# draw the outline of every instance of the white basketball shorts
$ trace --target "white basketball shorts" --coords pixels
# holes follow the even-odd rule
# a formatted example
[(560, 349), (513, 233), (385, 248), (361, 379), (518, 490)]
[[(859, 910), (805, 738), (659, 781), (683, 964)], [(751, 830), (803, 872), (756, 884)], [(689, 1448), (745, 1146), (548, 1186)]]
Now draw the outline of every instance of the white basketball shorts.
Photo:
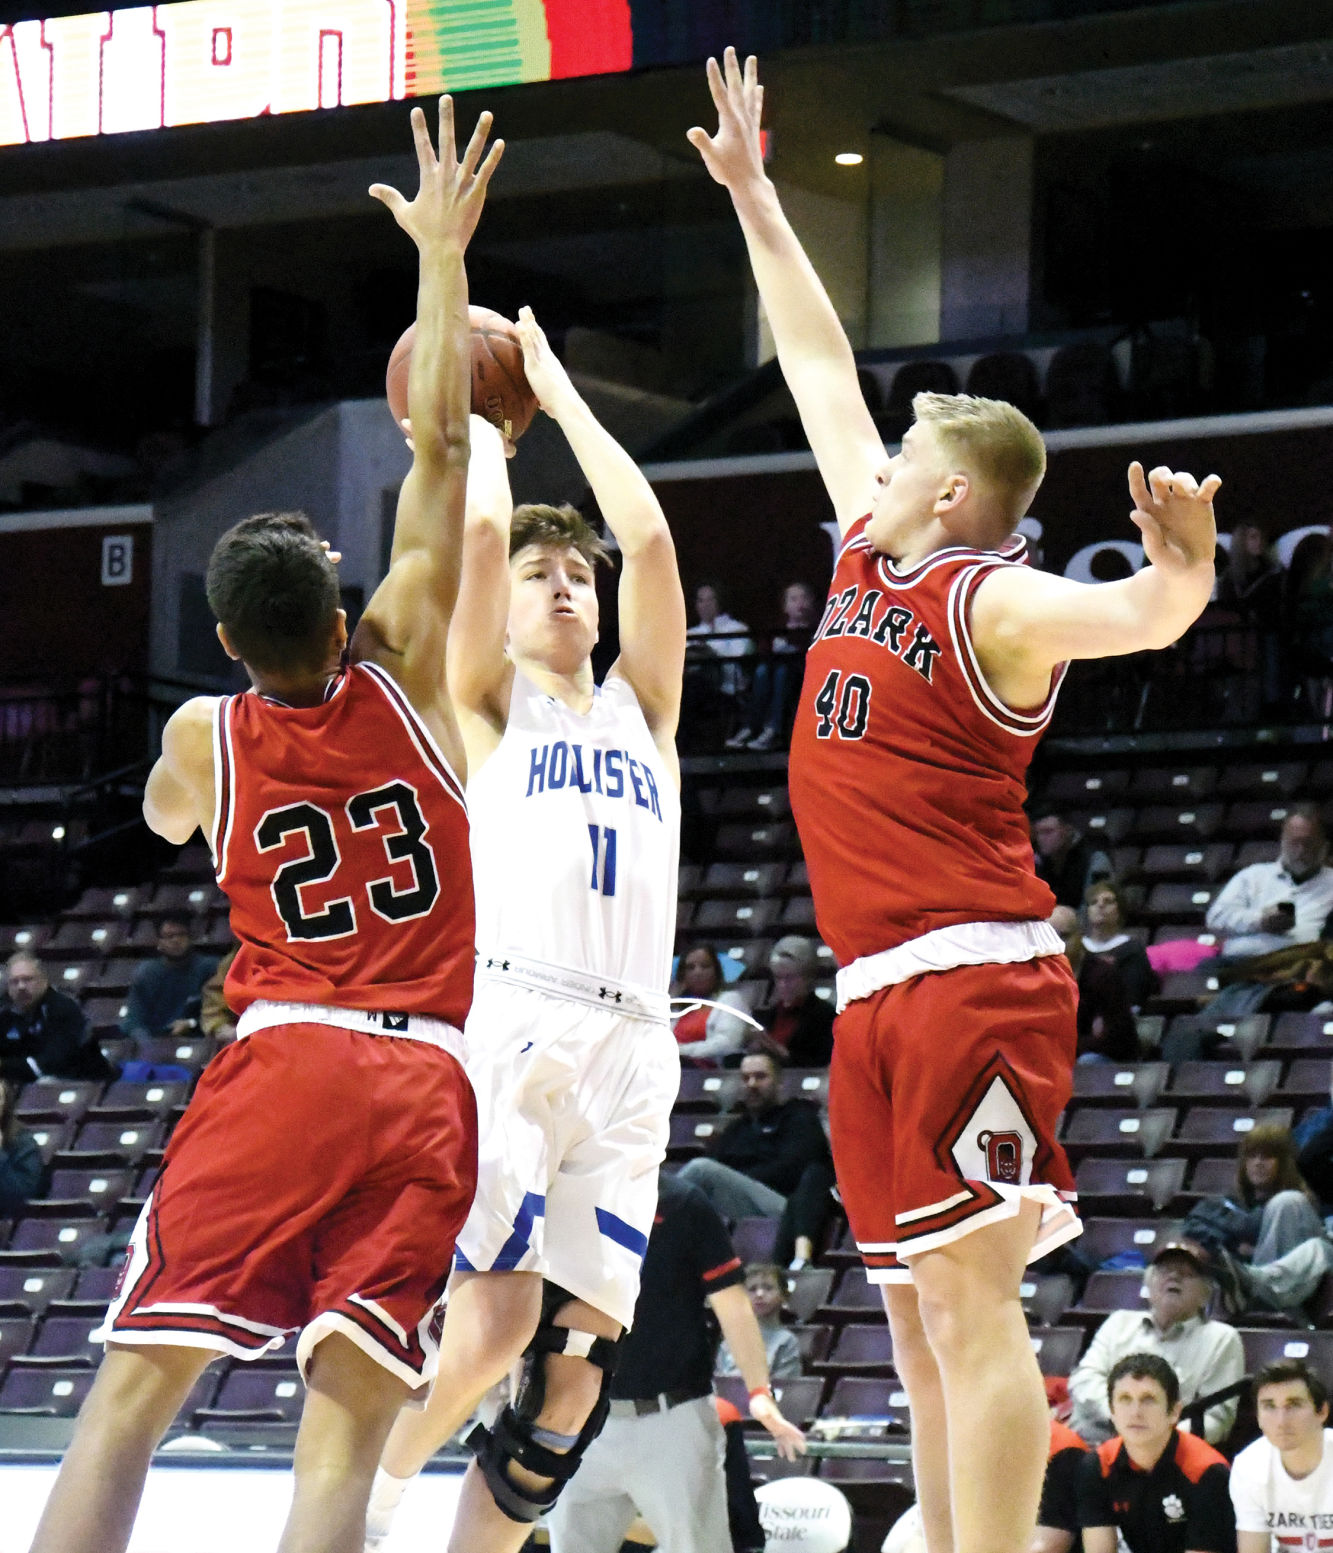
[(667, 1025), (482, 977), (465, 1027), (466, 1069), (477, 1097), (479, 1132), (478, 1186), (473, 1208), (457, 1241), (455, 1268), (482, 1271), (536, 1271), (629, 1328), (632, 1322), (643, 1258), (656, 1211), (659, 1168), (665, 1156), (671, 1110), (679, 1089), (678, 1044)]

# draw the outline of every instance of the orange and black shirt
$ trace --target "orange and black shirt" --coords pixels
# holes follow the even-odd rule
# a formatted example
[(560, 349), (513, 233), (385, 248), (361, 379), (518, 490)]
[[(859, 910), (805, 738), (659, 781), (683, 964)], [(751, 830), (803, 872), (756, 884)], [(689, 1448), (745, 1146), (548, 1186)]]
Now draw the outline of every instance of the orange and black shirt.
[(1225, 1458), (1201, 1438), (1175, 1430), (1164, 1453), (1150, 1471), (1134, 1466), (1121, 1438), (1115, 1437), (1087, 1455), (1080, 1468), (1079, 1521), (1081, 1528), (1116, 1526), (1131, 1553), (1236, 1553), (1235, 1520), (1229, 1492), (1229, 1467)]
[(1065, 1531), (1073, 1535), (1075, 1548), (1080, 1547), (1079, 1484), (1082, 1465), (1089, 1452), (1089, 1447), (1077, 1433), (1056, 1419), (1051, 1419), (1049, 1451), (1038, 1519), (1039, 1526)]

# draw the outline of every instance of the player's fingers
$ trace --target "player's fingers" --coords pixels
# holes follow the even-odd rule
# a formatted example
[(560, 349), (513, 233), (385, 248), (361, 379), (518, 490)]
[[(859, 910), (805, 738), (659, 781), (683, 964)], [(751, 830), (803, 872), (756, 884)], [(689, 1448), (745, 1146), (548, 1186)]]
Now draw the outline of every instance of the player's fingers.
[(1212, 502), (1217, 492), (1221, 488), (1222, 482), (1221, 478), (1215, 474), (1211, 474), (1205, 478), (1199, 489), (1199, 498), (1204, 501)]
[(505, 146), (503, 139), (498, 139), (493, 144), (485, 159), (476, 173), (474, 181), (475, 187), (484, 193), (495, 170), (504, 152)]
[(1173, 472), (1167, 466), (1159, 466), (1148, 473), (1148, 484), (1154, 498), (1159, 503), (1169, 500), (1175, 492)]
[(714, 104), (721, 116), (727, 105), (727, 96), (725, 82), (717, 60), (710, 56), (706, 66), (706, 78)]
[(712, 137), (702, 127), (694, 126), (686, 132), (687, 141), (707, 160), (712, 150)]
[(490, 134), (493, 121), (493, 113), (484, 110), (478, 118), (460, 164), (463, 174), (470, 176), (474, 173), (481, 159), (482, 153)]
[(744, 84), (741, 70), (734, 47), (729, 45), (724, 52), (724, 59), (726, 82), (729, 92), (738, 92), (742, 90)]
[[(457, 166), (457, 159), (452, 96), (445, 94), (439, 99), (437, 140), (438, 144), (438, 162), (451, 169)], [(429, 153), (429, 139), (427, 135), (426, 144)], [(437, 165), (434, 158), (431, 165)]]
[(402, 194), (395, 188), (381, 184), (372, 184), (368, 191), (371, 197), (381, 202), (397, 217), (406, 207), (408, 203)]
[(1177, 491), (1192, 499), (1198, 495), (1198, 485), (1193, 476), (1188, 471), (1177, 471), (1173, 477)]
[(426, 122), (424, 111), (419, 106), (412, 109), (410, 120), (420, 172), (425, 176), (435, 165), (435, 156)]
[(1150, 504), (1152, 497), (1147, 485), (1144, 470), (1142, 464), (1136, 460), (1130, 464), (1128, 474), (1128, 481), (1131, 497), (1136, 507), (1143, 508)]
[(764, 98), (764, 87), (760, 85), (755, 88), (753, 100), (753, 114), (756, 125), (762, 121), (762, 110)]

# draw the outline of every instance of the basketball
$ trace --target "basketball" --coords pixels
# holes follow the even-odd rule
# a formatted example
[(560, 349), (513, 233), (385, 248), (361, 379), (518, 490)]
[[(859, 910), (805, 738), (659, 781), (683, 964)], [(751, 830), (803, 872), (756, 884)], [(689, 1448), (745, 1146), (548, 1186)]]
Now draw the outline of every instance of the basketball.
[[(511, 442), (516, 442), (530, 424), (538, 406), (524, 372), (522, 352), (514, 324), (502, 315), (484, 307), (470, 306), (471, 343), (472, 412), (488, 420)], [(386, 374), (386, 396), (396, 424), (408, 417), (408, 376), (415, 331), (415, 322), (399, 338), (390, 356)]]

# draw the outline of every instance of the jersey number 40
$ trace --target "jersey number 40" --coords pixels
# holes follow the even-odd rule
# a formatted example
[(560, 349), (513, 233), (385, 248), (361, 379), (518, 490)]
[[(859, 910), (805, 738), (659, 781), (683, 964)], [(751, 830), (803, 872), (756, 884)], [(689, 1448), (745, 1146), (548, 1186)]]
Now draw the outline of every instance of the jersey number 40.
[[(307, 911), (301, 893), (304, 888), (333, 880), (342, 862), (331, 814), (311, 802), (300, 802), (267, 812), (255, 828), (255, 841), (259, 852), (273, 851), (298, 832), (304, 836), (305, 856), (286, 861), (276, 871), (269, 889), (290, 940), (324, 940), (349, 936), (357, 931), (356, 905), (350, 894), (329, 901), (318, 911)], [(410, 865), (412, 881), (403, 889), (391, 874), (371, 881), (364, 886), (370, 909), (383, 920), (396, 924), (428, 914), (440, 893), (435, 855), (425, 839), (427, 828), (413, 787), (399, 780), (351, 797), (344, 808), (353, 831), (365, 831), (379, 827), (383, 811), (393, 811), (398, 829), (380, 835), (388, 861)]]
[(872, 688), (867, 678), (860, 674), (848, 674), (843, 681), (842, 671), (836, 669), (829, 672), (814, 701), (814, 709), (817, 714), (816, 735), (819, 739), (829, 739), (836, 729), (837, 737), (847, 740), (860, 740), (865, 734), (868, 721)]

